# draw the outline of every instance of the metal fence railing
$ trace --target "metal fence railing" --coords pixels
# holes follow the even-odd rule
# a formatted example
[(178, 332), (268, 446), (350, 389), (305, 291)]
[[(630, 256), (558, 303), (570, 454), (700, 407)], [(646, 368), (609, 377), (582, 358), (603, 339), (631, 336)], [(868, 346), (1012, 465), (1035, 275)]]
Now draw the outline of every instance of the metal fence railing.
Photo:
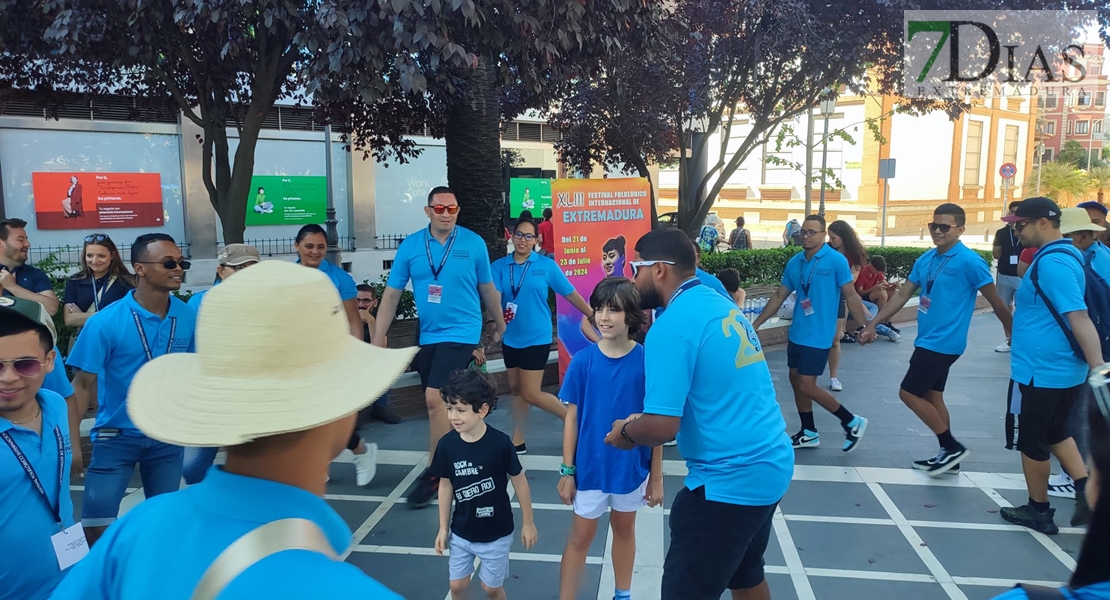
[(376, 236), (376, 241), (375, 248), (381, 250), (397, 249), (402, 241), (408, 236), (404, 234), (389, 234)]
[[(29, 251), (29, 263), (34, 265), (48, 259), (52, 256), (54, 261), (60, 264), (79, 265), (84, 244), (56, 246), (33, 246)], [(118, 247), (123, 261), (129, 265), (131, 255), (129, 243)], [(191, 244), (178, 244), (184, 258), (191, 258)]]
[[(243, 242), (254, 247), (258, 250), (261, 255), (270, 256), (296, 253), (295, 244), (295, 238), (268, 238), (248, 239)], [(339, 239), (339, 246), (342, 251), (353, 251), (356, 249), (355, 242), (355, 238), (351, 236), (341, 236)]]

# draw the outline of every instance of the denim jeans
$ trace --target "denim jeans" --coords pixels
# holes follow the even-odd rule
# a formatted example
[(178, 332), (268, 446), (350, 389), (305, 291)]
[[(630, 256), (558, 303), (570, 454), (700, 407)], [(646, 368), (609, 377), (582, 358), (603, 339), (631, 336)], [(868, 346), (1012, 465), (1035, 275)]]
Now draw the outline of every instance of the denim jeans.
[(212, 465), (219, 448), (202, 448), (190, 447), (184, 449), (183, 458), (183, 477), (187, 485), (193, 485), (202, 481), (207, 471)]
[(101, 429), (93, 443), (92, 457), (86, 473), (82, 510), (82, 524), (87, 527), (103, 527), (109, 525), (117, 519), (120, 505), (137, 464), (138, 464), (145, 498), (179, 490), (182, 473), (182, 448), (153, 440), (136, 431), (125, 431)]

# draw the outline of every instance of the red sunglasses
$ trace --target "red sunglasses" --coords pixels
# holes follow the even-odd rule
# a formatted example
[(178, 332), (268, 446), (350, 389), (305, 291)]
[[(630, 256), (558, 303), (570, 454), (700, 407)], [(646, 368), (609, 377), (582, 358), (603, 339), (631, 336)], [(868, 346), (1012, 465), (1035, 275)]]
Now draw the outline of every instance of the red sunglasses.
[(443, 205), (435, 205), (433, 206), (428, 206), (435, 212), (433, 213), (441, 215), (445, 212), (451, 215), (454, 215), (458, 213), (460, 208), (458, 205), (447, 206)]

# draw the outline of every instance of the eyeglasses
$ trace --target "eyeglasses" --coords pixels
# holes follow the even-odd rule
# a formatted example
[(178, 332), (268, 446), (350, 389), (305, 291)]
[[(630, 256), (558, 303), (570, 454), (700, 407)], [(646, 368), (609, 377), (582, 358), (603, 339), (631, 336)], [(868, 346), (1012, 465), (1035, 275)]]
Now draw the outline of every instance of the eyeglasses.
[(801, 229), (800, 234), (804, 237), (812, 237), (825, 232), (825, 230)]
[(427, 207), (432, 209), (435, 214), (441, 215), (445, 212), (451, 215), (455, 215), (459, 212), (460, 208), (458, 205), (453, 205), (449, 206), (443, 205), (435, 205)]
[(20, 377), (33, 377), (39, 374), (43, 368), (43, 364), (39, 361), (35, 359), (19, 359), (12, 361), (0, 361), (0, 373), (1, 375), (6, 367), (11, 366)]
[(675, 265), (675, 261), (665, 260), (651, 260), (647, 261), (634, 261), (629, 263), (632, 270), (633, 278), (637, 276), (638, 271), (640, 267), (645, 267), (657, 264), (664, 264)]
[(931, 222), (927, 224), (927, 226), (931, 232), (939, 232), (943, 234), (949, 233), (953, 226), (949, 224), (946, 224)]
[(524, 233), (518, 231), (514, 233), (514, 238), (519, 240), (532, 241), (536, 238), (536, 235), (531, 233)]
[(373, 298), (357, 298), (357, 304), (370, 304), (374, 302), (376, 300)]
[(191, 266), (191, 262), (183, 259), (181, 260), (168, 259), (163, 261), (135, 261), (140, 264), (159, 264), (168, 270), (173, 270), (179, 267), (183, 270), (189, 270)]
[(106, 241), (110, 239), (108, 235), (102, 234), (90, 234), (84, 238), (84, 243), (88, 244), (91, 243), (100, 243)]

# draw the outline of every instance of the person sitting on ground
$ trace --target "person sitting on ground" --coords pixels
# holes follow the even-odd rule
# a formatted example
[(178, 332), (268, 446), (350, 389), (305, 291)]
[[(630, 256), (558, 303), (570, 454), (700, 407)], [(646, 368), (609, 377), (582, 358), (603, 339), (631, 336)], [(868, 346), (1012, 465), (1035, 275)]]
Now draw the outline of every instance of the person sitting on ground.
[(738, 270), (733, 268), (727, 268), (718, 272), (716, 276), (728, 293), (738, 307), (743, 307), (746, 300), (746, 292), (741, 286), (740, 275)]
[(855, 282), (856, 289), (863, 300), (874, 303), (880, 311), (884, 308), (890, 293), (896, 286), (886, 280), (885, 273), (887, 266), (884, 257), (876, 255), (870, 258), (869, 263), (863, 266)]
[(339, 294), (321, 270), (302, 268), (283, 261), (268, 261), (246, 270), (208, 292), (197, 326), (198, 352), (166, 354), (146, 363), (135, 376), (126, 401), (134, 424), (149, 438), (173, 445), (228, 448), (227, 465), (212, 467), (202, 482), (186, 489), (143, 501), (107, 530), (101, 542), (68, 574), (51, 597), (58, 600), (81, 598), (103, 600), (218, 598), (225, 600), (265, 598), (372, 598), (376, 600), (402, 600), (399, 596), (339, 557), (350, 547), (352, 532), (341, 517), (323, 498), (329, 465), (343, 449), (353, 430), (357, 412), (376, 398), (398, 378), (415, 355), (416, 348), (388, 350), (372, 346), (352, 337)]

